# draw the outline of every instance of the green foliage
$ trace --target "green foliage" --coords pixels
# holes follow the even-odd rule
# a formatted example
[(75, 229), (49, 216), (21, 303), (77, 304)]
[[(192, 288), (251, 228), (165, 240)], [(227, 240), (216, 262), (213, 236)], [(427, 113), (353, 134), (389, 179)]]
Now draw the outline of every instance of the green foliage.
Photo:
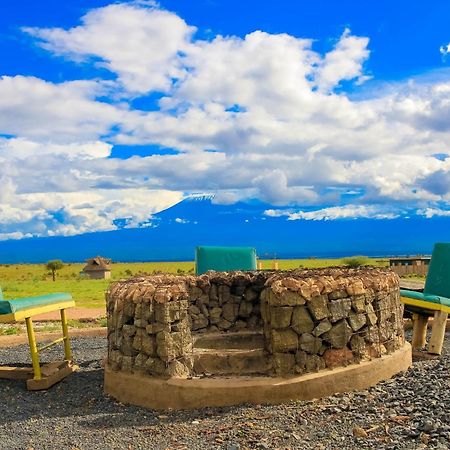
[(369, 265), (371, 261), (370, 260), (367, 256), (351, 256), (353, 257), (348, 257), (343, 259), (342, 261), (344, 265), (354, 268), (366, 265)]
[(50, 271), (52, 274), (52, 278), (54, 282), (56, 279), (56, 271), (57, 271), (63, 268), (64, 266), (63, 262), (60, 260), (49, 260), (46, 265), (46, 269)]
[(0, 329), (0, 336), (5, 335), (15, 335), (19, 334), (21, 330), (18, 327), (14, 326), (7, 326), (7, 327)]

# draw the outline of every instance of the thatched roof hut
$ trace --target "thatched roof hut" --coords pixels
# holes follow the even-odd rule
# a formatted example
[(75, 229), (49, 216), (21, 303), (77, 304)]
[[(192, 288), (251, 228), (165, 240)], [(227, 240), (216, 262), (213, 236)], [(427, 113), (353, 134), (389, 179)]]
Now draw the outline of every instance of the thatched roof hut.
[(96, 257), (86, 260), (87, 265), (83, 268), (83, 272), (87, 275), (92, 279), (106, 279), (110, 278), (111, 274), (111, 259), (105, 258), (100, 256), (96, 256)]

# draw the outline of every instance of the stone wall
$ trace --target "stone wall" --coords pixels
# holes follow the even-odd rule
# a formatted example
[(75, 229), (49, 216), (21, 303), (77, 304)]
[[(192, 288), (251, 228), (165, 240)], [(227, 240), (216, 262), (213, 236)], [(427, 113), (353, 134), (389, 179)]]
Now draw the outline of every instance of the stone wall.
[(211, 272), (198, 277), (190, 276), (162, 275), (146, 276), (118, 282), (112, 285), (107, 294), (108, 328), (108, 363), (114, 370), (135, 371), (159, 377), (186, 377), (194, 375), (193, 364), (194, 356), (193, 343), (195, 334), (210, 332), (229, 332), (245, 330), (260, 330), (264, 333), (266, 353), (274, 374), (285, 376), (320, 370), (375, 357), (394, 351), (404, 343), (402, 315), (403, 309), (400, 302), (398, 277), (391, 271), (372, 268), (351, 269), (333, 268), (317, 270), (302, 270), (287, 272), (273, 272), (269, 271), (217, 273)]
[(273, 359), (275, 372), (280, 375), (309, 372), (339, 366), (390, 353), (404, 344), (403, 321), (403, 307), (400, 302), (399, 279), (394, 273), (377, 269), (346, 269), (335, 268), (319, 270), (298, 272), (292, 275), (280, 273), (269, 277), (261, 296), (261, 305), (266, 346)]

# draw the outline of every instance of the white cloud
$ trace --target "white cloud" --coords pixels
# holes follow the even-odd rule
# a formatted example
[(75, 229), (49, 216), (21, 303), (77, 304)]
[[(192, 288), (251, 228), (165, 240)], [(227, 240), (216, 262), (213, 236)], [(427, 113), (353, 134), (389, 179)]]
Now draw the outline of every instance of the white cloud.
[(449, 217), (450, 215), (450, 210), (446, 209), (432, 208), (427, 208), (419, 210), (418, 210), (416, 214), (421, 215), (427, 218), (431, 218), (436, 216), (439, 217)]
[(60, 28), (25, 28), (26, 32), (39, 39), (41, 46), (59, 55), (63, 55), (76, 60), (85, 60), (91, 58), (98, 61), (98, 65), (106, 68), (117, 75), (120, 81), (128, 90), (138, 93), (145, 93), (153, 90), (166, 91), (170, 89), (173, 79), (181, 78), (185, 72), (180, 60), (180, 52), (185, 50), (195, 29), (187, 25), (184, 20), (174, 14), (157, 8), (153, 2), (135, 2), (127, 4), (114, 4), (88, 12), (82, 19), (82, 24), (68, 30)]
[(13, 77), (4, 76), (0, 78), (0, 134), (13, 135), (23, 138), (39, 140), (50, 140), (65, 144), (74, 142), (94, 140), (109, 132), (111, 127), (122, 120), (123, 112), (107, 103), (96, 101), (97, 96), (105, 94), (104, 84), (91, 81), (74, 81), (56, 84), (32, 77), (18, 76)]
[(66, 156), (69, 160), (84, 159), (105, 158), (109, 156), (113, 145), (101, 141), (97, 141), (80, 143), (78, 142), (66, 144), (57, 144), (50, 142), (38, 142), (29, 140), (22, 138), (9, 138), (11, 139), (0, 138), (0, 160), (14, 159), (24, 160), (35, 156), (40, 157), (47, 155), (53, 155)]
[[(70, 235), (94, 231), (116, 230), (115, 220), (121, 219), (126, 227), (136, 227), (143, 224), (148, 226), (152, 215), (181, 201), (183, 197), (183, 193), (172, 191), (138, 189), (114, 190), (103, 190), (99, 189), (84, 191), (47, 194), (49, 193), (15, 194), (11, 202), (20, 206), (16, 207), (6, 204), (0, 203), (0, 239), (18, 238), (37, 235), (41, 236)], [(10, 230), (19, 226), (21, 230), (20, 235)]]
[[(314, 40), (256, 30), (244, 36), (215, 36), (209, 40), (195, 39), (195, 28), (173, 13), (161, 9), (155, 2), (138, 1), (114, 4), (89, 11), (75, 28), (26, 28), (36, 41), (50, 52), (92, 67), (92, 78), (104, 74), (94, 68), (99, 65), (117, 76), (116, 81), (96, 79), (55, 83), (28, 76), (0, 77), (0, 177), (0, 235), (7, 236), (70, 234), (115, 228), (118, 218), (124, 226), (148, 225), (149, 216), (193, 192), (213, 192), (215, 203), (225, 204), (256, 198), (274, 205), (290, 205), (293, 210), (272, 210), (291, 219), (313, 220), (352, 217), (394, 217), (402, 208), (426, 211), (445, 210), (450, 201), (450, 158), (436, 158), (436, 154), (450, 154), (450, 79), (448, 74), (426, 82), (406, 80), (356, 100), (345, 92), (347, 84), (359, 85), (370, 77), (363, 67), (370, 55), (370, 39), (345, 30), (326, 54), (314, 50)], [(114, 144), (152, 146), (175, 149), (179, 153), (120, 159), (110, 157)], [(149, 112), (133, 108), (133, 100), (155, 93), (162, 97)], [(396, 202), (399, 208), (394, 211), (389, 205)]]
[(265, 215), (271, 217), (286, 217), (290, 220), (325, 220), (348, 219), (364, 218), (377, 219), (392, 219), (398, 217), (398, 213), (392, 212), (386, 212), (383, 207), (358, 205), (347, 205), (343, 206), (329, 207), (311, 211), (293, 211), (269, 209), (264, 212)]
[(369, 38), (353, 36), (348, 28), (346, 29), (333, 50), (327, 53), (320, 64), (315, 80), (317, 85), (320, 90), (327, 91), (335, 87), (339, 81), (356, 79), (359, 84), (365, 81), (371, 77), (363, 74), (363, 64), (369, 56), (369, 51), (367, 48), (369, 42)]

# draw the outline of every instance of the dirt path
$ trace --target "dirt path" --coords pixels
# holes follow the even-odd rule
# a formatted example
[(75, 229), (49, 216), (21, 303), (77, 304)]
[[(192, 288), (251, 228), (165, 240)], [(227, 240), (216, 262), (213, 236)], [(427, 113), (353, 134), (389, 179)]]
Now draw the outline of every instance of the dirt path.
[[(76, 307), (67, 309), (67, 315), (68, 319), (80, 320), (81, 319), (97, 319), (106, 316), (106, 311), (104, 307), (100, 308), (80, 308)], [(60, 314), (58, 310), (51, 312), (39, 315), (33, 316), (34, 321), (60, 320)]]
[[(70, 339), (77, 337), (91, 337), (106, 336), (107, 332), (106, 327), (94, 327), (92, 328), (80, 328), (82, 329), (70, 328), (69, 333)], [(18, 335), (0, 336), (0, 348), (11, 347), (28, 343), (27, 333), (22, 334)], [(61, 332), (57, 331), (53, 332), (36, 332), (36, 341), (41, 342), (52, 340), (60, 336)]]

